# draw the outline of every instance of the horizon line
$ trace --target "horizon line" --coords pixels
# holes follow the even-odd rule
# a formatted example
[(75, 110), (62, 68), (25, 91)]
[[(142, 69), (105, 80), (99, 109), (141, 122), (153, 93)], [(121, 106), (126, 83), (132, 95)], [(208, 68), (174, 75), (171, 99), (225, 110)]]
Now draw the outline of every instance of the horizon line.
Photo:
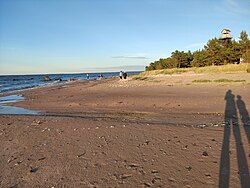
[[(56, 74), (60, 75), (58, 74), (92, 74), (107, 73), (118, 73), (121, 71), (101, 71), (103, 72), (99, 71), (96, 72), (92, 71), (94, 72), (90, 71), (92, 72), (68, 72), (52, 73), (24, 73), (8, 74), (9, 73), (5, 74), (0, 74), (0, 76), (18, 76), (33, 75), (43, 75)], [(142, 72), (145, 70), (128, 70), (130, 71), (125, 71), (128, 72)]]

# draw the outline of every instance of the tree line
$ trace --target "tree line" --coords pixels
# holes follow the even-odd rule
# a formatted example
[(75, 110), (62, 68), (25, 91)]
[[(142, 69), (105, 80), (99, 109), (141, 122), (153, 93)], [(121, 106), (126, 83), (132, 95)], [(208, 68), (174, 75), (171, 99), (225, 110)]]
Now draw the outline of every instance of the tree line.
[(200, 67), (215, 65), (223, 65), (227, 64), (240, 63), (240, 58), (244, 62), (250, 63), (250, 41), (246, 32), (247, 31), (242, 31), (238, 41), (234, 40), (229, 40), (227, 43), (219, 38), (214, 38), (210, 40), (206, 44), (203, 49), (192, 52), (190, 50), (186, 52), (177, 50), (171, 53), (171, 56), (166, 58), (162, 58), (158, 60), (153, 62), (148, 66), (146, 66), (146, 71), (164, 69), (177, 68)]

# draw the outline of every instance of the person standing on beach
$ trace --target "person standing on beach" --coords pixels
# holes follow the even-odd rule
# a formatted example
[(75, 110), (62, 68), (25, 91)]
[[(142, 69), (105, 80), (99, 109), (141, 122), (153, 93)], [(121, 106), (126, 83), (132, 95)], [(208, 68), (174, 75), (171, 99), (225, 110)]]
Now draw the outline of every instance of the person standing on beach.
[(86, 75), (88, 81), (90, 78), (89, 74)]
[(101, 73), (99, 76), (100, 80), (104, 77), (103, 76)]
[(124, 70), (123, 77), (125, 80), (127, 78), (127, 74)]
[(123, 72), (121, 70), (119, 74), (120, 79), (122, 79), (123, 75)]

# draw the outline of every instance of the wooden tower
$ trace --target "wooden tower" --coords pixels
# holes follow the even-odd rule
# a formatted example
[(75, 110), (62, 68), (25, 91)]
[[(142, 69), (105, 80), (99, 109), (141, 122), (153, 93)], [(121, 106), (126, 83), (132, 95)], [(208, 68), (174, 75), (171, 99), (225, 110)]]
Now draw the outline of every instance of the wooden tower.
[(227, 47), (232, 38), (230, 34), (231, 31), (228, 29), (224, 29), (220, 32), (222, 33), (222, 37), (220, 38), (223, 42), (223, 44)]

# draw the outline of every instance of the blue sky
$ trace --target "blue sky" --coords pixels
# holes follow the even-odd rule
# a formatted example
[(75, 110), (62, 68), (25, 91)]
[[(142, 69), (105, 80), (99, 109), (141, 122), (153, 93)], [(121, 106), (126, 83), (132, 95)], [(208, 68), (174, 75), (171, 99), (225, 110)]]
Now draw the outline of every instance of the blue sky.
[(0, 0), (0, 74), (60, 73), (83, 72), (95, 72), (116, 71), (120, 69), (135, 70), (142, 69), (151, 62), (169, 56), (174, 50), (194, 51), (202, 48), (207, 41), (214, 37), (220, 37), (222, 28), (229, 28), (233, 37), (237, 39), (243, 29), (250, 35), (250, 0)]

